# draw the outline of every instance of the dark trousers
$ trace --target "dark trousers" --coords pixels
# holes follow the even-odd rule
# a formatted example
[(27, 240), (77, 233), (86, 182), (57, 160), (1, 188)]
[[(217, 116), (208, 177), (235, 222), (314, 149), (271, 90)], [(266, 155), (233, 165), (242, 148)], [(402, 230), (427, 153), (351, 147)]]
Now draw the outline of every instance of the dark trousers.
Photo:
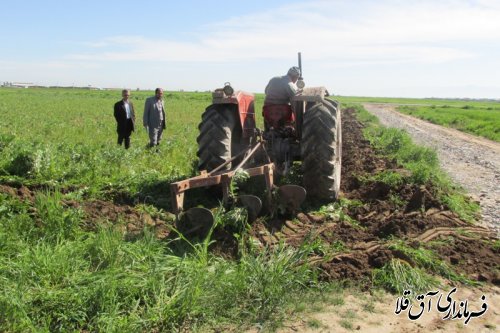
[(125, 124), (125, 128), (121, 129), (118, 130), (118, 145), (122, 145), (123, 142), (125, 142), (125, 147), (127, 150), (130, 146), (130, 137), (132, 130), (133, 127), (132, 120), (128, 118)]

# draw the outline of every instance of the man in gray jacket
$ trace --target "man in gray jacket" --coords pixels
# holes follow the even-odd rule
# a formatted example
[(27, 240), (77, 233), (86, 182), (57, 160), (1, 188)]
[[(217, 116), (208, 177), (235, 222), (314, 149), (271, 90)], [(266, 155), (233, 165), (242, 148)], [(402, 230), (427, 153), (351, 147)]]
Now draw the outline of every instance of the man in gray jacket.
[(149, 147), (153, 147), (159, 145), (162, 135), (163, 131), (166, 127), (166, 120), (164, 108), (163, 95), (163, 90), (160, 88), (156, 88), (155, 92), (155, 96), (150, 97), (146, 99), (143, 118), (143, 125), (148, 131), (150, 141), (149, 143)]
[(292, 125), (295, 121), (295, 117), (290, 103), (292, 99), (299, 91), (296, 84), (301, 74), (300, 69), (294, 66), (289, 69), (286, 75), (282, 76), (278, 76), (271, 79), (265, 89), (265, 97), (263, 109), (264, 123), (265, 129), (273, 128), (277, 130), (285, 128), (288, 125)]
[(264, 105), (284, 105), (289, 104), (293, 96), (297, 95), (298, 89), (296, 83), (301, 75), (299, 67), (294, 66), (289, 69), (286, 75), (282, 76), (278, 76), (271, 79), (265, 89), (265, 98)]

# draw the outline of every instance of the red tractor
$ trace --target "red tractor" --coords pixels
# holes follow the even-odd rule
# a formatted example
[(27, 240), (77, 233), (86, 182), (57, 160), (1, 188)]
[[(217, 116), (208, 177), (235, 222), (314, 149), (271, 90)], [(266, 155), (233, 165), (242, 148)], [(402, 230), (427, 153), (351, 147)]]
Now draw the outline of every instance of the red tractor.
[[(301, 161), (303, 180), (302, 184), (282, 186), (279, 190), (279, 195), (288, 207), (297, 208), (306, 196), (331, 201), (336, 199), (339, 192), (341, 164), (341, 124), (339, 103), (327, 97), (329, 92), (323, 87), (305, 88), (292, 100), (293, 122), (281, 127), (277, 126), (269, 126), (272, 120), (264, 118), (265, 128), (263, 132), (255, 126), (254, 94), (234, 90), (227, 82), (224, 87), (213, 91), (213, 103), (203, 112), (197, 140), (200, 176), (171, 184), (174, 211), (177, 215), (182, 212), (184, 193), (188, 188), (222, 184), (224, 203), (230, 199), (229, 186), (232, 178), (238, 170), (245, 170), (249, 176), (264, 175), (268, 191), (268, 201), (272, 200), (271, 195), (274, 185), (274, 173), (286, 175), (294, 161)], [(239, 201), (256, 214), (260, 209), (260, 199), (252, 196), (240, 196)], [(185, 212), (188, 221), (210, 218), (209, 210), (197, 208)], [(296, 85), (303, 89), (304, 83), (300, 78)]]

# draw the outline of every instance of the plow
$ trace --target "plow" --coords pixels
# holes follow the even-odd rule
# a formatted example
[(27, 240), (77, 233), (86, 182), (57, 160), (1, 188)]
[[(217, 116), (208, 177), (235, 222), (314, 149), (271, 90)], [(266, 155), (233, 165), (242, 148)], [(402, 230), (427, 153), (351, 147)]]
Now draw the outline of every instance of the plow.
[[(341, 153), (340, 104), (329, 97), (326, 87), (316, 87), (306, 88), (301, 75), (297, 82), (297, 87), (301, 90), (290, 100), (293, 122), (285, 122), (283, 118), (283, 105), (265, 105), (262, 114), (264, 118), (264, 131), (256, 127), (254, 101), (254, 94), (242, 91), (235, 91), (229, 83), (225, 83), (223, 88), (216, 89), (212, 94), (212, 104), (206, 108), (202, 115), (197, 140), (198, 146), (197, 150), (199, 175), (170, 184), (173, 211), (176, 216), (177, 228), (185, 234), (208, 231), (214, 223), (214, 217), (210, 209), (199, 207), (184, 209), (184, 198), (187, 190), (203, 187), (220, 187), (222, 191), (222, 204), (227, 208), (234, 206), (245, 207), (249, 221), (255, 220), (265, 206), (268, 212), (278, 205), (289, 211), (297, 211), (307, 196), (326, 201), (337, 200), (340, 185)], [(262, 196), (248, 195), (235, 195), (231, 190), (232, 182), (237, 175), (242, 173), (247, 176), (264, 178), (265, 188)], [(301, 184), (291, 184), (276, 186), (275, 177), (285, 176), (289, 173), (295, 160), (300, 162), (303, 177)], [(302, 73), (301, 58), (299, 52), (299, 68)]]

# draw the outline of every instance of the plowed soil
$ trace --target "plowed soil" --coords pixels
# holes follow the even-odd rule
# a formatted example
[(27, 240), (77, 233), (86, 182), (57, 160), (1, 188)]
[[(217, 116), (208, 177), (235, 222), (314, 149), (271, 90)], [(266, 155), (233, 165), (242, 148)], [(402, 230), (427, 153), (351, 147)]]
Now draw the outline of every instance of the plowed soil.
[[(393, 258), (400, 258), (412, 264), (411, 259), (406, 257), (401, 253), (387, 248), (388, 239), (395, 237), (403, 239), (415, 247), (421, 246), (428, 247), (431, 240), (447, 239), (446, 245), (433, 245), (433, 248), (440, 258), (448, 262), (456, 271), (465, 273), (472, 279), (491, 282), (498, 285), (500, 281), (498, 273), (500, 266), (499, 250), (491, 245), (495, 236), (490, 230), (473, 226), (463, 221), (436, 198), (436, 190), (430, 185), (417, 186), (404, 184), (398, 187), (392, 187), (384, 183), (376, 182), (364, 182), (360, 180), (364, 176), (390, 170), (405, 175), (408, 171), (401, 169), (396, 162), (380, 157), (363, 136), (362, 131), (363, 125), (354, 117), (354, 110), (343, 110), (342, 133), (343, 137), (341, 197), (362, 202), (356, 207), (343, 212), (360, 223), (338, 222), (338, 219), (301, 213), (296, 216), (274, 220), (267, 223), (259, 220), (253, 225), (252, 234), (264, 245), (271, 246), (283, 241), (293, 245), (300, 245), (304, 240), (319, 239), (326, 247), (342, 242), (346, 248), (329, 260), (320, 256), (312, 260), (318, 261), (325, 279), (345, 279), (361, 281), (370, 277), (373, 269), (381, 267)], [(468, 231), (472, 237), (464, 236)]]

